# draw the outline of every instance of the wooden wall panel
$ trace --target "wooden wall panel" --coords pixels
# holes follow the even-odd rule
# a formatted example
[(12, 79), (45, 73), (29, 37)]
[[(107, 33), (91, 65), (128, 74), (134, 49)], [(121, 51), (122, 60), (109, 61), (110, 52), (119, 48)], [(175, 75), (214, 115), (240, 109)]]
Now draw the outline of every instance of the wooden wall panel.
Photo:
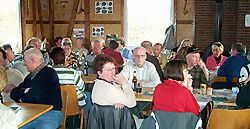
[(71, 15), (71, 11), (73, 6), (73, 4), (75, 0), (54, 0), (54, 19), (55, 21), (60, 20), (69, 20)]
[(178, 1), (177, 10), (176, 15), (177, 13), (177, 19), (180, 20), (193, 20), (195, 13), (194, 15), (194, 10), (193, 10), (195, 6), (194, 3), (194, 1), (192, 0), (187, 0), (186, 11), (188, 12), (185, 16), (184, 14), (184, 10), (185, 0), (176, 0)]
[(66, 36), (67, 32), (67, 29), (69, 25), (67, 24), (55, 24), (54, 27), (54, 34), (55, 38), (58, 36)]
[(26, 44), (25, 44), (28, 39), (32, 37), (33, 37), (33, 29), (32, 31), (33, 25), (31, 24), (26, 24), (26, 40), (24, 44), (23, 42), (24, 46), (23, 46), (24, 48)]
[[(194, 36), (195, 28), (195, 9), (194, 11), (195, 5), (195, 1), (193, 0), (175, 0), (175, 8), (176, 6), (175, 12), (176, 30), (176, 44), (178, 45), (184, 39), (189, 39), (190, 42), (193, 43), (195, 39), (195, 34)], [(187, 2), (186, 5), (186, 9), (184, 9), (185, 7), (185, 2)]]
[[(43, 27), (44, 36), (48, 39), (53, 47), (53, 38), (57, 38), (55, 37), (60, 36), (64, 37), (67, 36), (67, 32), (69, 29), (69, 24), (72, 23), (74, 28), (84, 28), (86, 33), (85, 41), (87, 39), (87, 49), (90, 45), (90, 40), (92, 40), (91, 33), (91, 29), (93, 25), (100, 25), (105, 27), (105, 34), (118, 34), (119, 36), (123, 36), (123, 18), (123, 13), (124, 0), (113, 0), (113, 14), (103, 14), (96, 15), (94, 10), (95, 4), (94, 6), (96, 0), (79, 0), (79, 5), (78, 3), (77, 8), (73, 9), (73, 5), (76, 0), (22, 0), (22, 6), (25, 6), (22, 11), (25, 16), (25, 20), (22, 20), (22, 26), (26, 30), (22, 32), (25, 40), (23, 42), (26, 42), (30, 37), (35, 36), (40, 38), (42, 37), (41, 32), (41, 27)], [(77, 10), (76, 15), (75, 21), (71, 21), (72, 14), (72, 10)], [(43, 13), (38, 13), (38, 7), (42, 7), (39, 9)], [(75, 40), (72, 36), (73, 43)], [(52, 10), (49, 10), (51, 6)], [(39, 25), (42, 23), (44, 25)], [(75, 44), (72, 45), (75, 47)], [(41, 5), (37, 4), (37, 2)], [(24, 43), (23, 46), (26, 44)]]
[(177, 44), (178, 46), (182, 40), (185, 39), (189, 39), (191, 44), (192, 43), (194, 43), (191, 41), (195, 40), (192, 38), (194, 38), (193, 27), (195, 27), (191, 24), (178, 24), (177, 28), (176, 28)]

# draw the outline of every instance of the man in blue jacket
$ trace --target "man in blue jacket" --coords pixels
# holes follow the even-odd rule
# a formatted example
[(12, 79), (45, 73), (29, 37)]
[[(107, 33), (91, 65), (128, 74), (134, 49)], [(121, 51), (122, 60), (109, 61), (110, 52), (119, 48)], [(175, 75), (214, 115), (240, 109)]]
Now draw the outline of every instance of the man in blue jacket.
[(227, 79), (227, 83), (225, 83), (217, 87), (218, 88), (226, 88), (231, 89), (236, 84), (232, 83), (232, 79), (236, 77), (237, 78), (241, 77), (240, 76), (240, 71), (242, 67), (247, 65), (249, 62), (245, 53), (246, 49), (244, 45), (240, 43), (234, 43), (236, 44), (232, 44), (231, 49), (231, 57), (227, 58), (225, 62), (223, 64), (218, 70), (217, 76), (218, 75), (220, 77), (226, 77)]

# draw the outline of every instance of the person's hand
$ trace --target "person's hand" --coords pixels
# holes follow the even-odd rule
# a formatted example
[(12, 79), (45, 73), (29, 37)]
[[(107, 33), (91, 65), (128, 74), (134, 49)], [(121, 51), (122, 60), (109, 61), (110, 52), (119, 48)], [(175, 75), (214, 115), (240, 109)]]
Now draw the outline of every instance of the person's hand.
[(145, 84), (147, 82), (144, 80), (139, 80), (138, 82), (142, 84)]
[(128, 83), (127, 82), (124, 77), (120, 74), (117, 74), (113, 76), (114, 82), (115, 82), (121, 85)]
[(199, 67), (202, 69), (206, 68), (206, 66), (204, 62), (200, 59), (198, 63)]
[(12, 89), (16, 87), (15, 85), (11, 84), (7, 84), (3, 90), (3, 92), (8, 93), (9, 93), (13, 90)]
[(115, 104), (115, 108), (118, 109), (122, 109), (124, 106), (124, 104)]
[(183, 83), (183, 85), (187, 88), (192, 92), (193, 91), (192, 84), (193, 80), (191, 75), (189, 74), (188, 74)]
[(24, 91), (24, 93), (26, 93), (32, 88), (26, 88)]

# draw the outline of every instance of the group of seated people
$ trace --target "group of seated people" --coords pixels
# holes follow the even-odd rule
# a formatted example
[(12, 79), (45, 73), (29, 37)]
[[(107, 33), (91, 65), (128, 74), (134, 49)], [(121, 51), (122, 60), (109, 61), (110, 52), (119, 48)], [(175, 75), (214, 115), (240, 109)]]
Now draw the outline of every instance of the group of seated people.
[[(155, 43), (154, 47), (150, 41), (144, 41), (132, 51), (125, 47), (124, 39), (120, 38), (109, 41), (109, 45), (105, 44), (105, 40), (101, 38), (94, 39), (91, 43), (91, 50), (88, 50), (83, 47), (83, 39), (80, 38), (76, 40), (77, 51), (72, 51), (72, 42), (70, 38), (65, 38), (57, 37), (55, 40), (55, 47), (49, 52), (40, 51), (41, 43), (39, 38), (33, 37), (27, 41), (23, 55), (20, 60), (16, 61), (13, 58), (14, 53), (8, 49), (0, 49), (0, 63), (7, 74), (8, 81), (7, 84), (3, 83), (4, 88), (1, 90), (4, 95), (4, 102), (8, 101), (12, 101), (28, 103), (43, 104), (53, 105), (53, 109), (31, 122), (22, 127), (22, 129), (31, 128), (58, 128), (62, 119), (62, 102), (60, 88), (64, 84), (75, 84), (79, 106), (79, 108), (86, 108), (86, 116), (87, 116), (92, 104), (105, 105), (112, 105), (121, 110), (124, 106), (130, 108), (137, 106), (132, 79), (135, 75), (142, 87), (150, 87), (154, 88), (153, 104), (152, 111), (159, 110), (169, 112), (190, 112), (198, 116), (200, 108), (193, 94), (193, 88), (200, 88), (200, 84), (209, 84), (209, 70), (216, 71), (218, 76), (226, 76), (229, 82), (234, 77), (239, 77), (240, 68), (249, 64), (249, 58), (245, 54), (245, 48), (243, 44), (236, 43), (231, 46), (231, 57), (226, 57), (221, 54), (224, 50), (223, 45), (219, 42), (215, 42), (212, 46), (212, 55), (208, 57), (205, 64), (202, 60), (198, 48), (190, 44), (185, 45), (181, 44), (176, 53), (171, 59), (165, 54), (162, 53), (163, 46), (159, 43)], [(85, 61), (88, 65), (88, 72), (97, 74), (97, 79), (95, 80), (92, 93), (86, 92), (84, 83), (81, 76)], [(12, 68), (16, 73), (13, 79), (13, 72), (8, 74)], [(18, 64), (26, 66), (21, 68), (20, 67), (12, 67)], [(227, 83), (226, 88), (230, 87)]]

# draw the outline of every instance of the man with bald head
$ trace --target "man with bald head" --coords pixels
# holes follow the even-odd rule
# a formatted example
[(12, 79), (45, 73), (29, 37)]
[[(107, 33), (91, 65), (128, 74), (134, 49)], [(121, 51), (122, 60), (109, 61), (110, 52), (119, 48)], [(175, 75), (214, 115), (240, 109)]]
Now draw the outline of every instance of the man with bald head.
[(42, 43), (41, 39), (40, 39), (36, 37), (34, 37), (30, 38), (26, 43), (25, 49), (26, 47), (26, 49), (31, 46), (35, 46), (34, 47), (40, 50), (43, 55), (44, 59), (44, 64), (48, 65), (46, 64), (50, 63), (49, 60), (50, 62), (49, 57), (49, 55), (47, 51), (46, 52), (46, 47), (45, 50), (41, 50), (41, 47)]
[(136, 72), (136, 76), (138, 80), (138, 82), (142, 83), (142, 86), (145, 87), (154, 87), (158, 84), (161, 83), (160, 77), (159, 76), (154, 65), (146, 60), (147, 56), (146, 53), (146, 49), (142, 47), (138, 47), (133, 50), (133, 60), (128, 62), (123, 68), (123, 69), (121, 72), (121, 73), (128, 82), (128, 83), (132, 84), (133, 74), (135, 70)]
[(62, 104), (60, 88), (59, 80), (57, 74), (53, 68), (48, 67), (43, 63), (44, 61), (42, 54), (39, 49), (35, 48), (30, 48), (29, 50), (25, 51), (24, 56), (24, 63), (30, 73), (26, 76), (23, 82), (19, 84), (19, 86), (14, 88), (10, 85), (6, 85), (5, 92), (11, 92), (10, 97), (17, 102), (31, 103), (38, 104), (42, 104), (53, 105), (53, 109), (29, 123), (22, 127), (22, 129), (40, 127), (38, 128), (45, 129), (54, 129), (59, 127), (62, 118), (62, 114), (61, 110), (62, 108)]

